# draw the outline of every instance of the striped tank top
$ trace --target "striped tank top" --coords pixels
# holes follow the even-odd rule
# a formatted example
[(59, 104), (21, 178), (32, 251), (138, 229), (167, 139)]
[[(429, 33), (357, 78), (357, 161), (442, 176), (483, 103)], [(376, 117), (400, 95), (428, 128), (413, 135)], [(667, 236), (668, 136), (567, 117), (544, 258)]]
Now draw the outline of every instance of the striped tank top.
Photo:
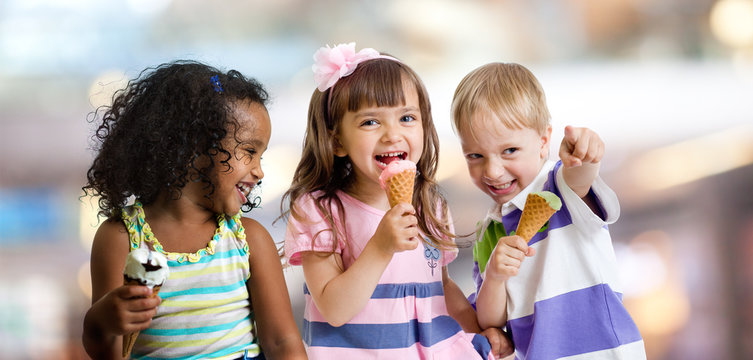
[(206, 247), (194, 253), (171, 253), (164, 250), (146, 222), (141, 204), (137, 202), (123, 210), (122, 218), (128, 230), (131, 250), (144, 246), (149, 246), (167, 256), (170, 275), (158, 293), (162, 300), (149, 328), (141, 331), (137, 339), (131, 357), (137, 359), (235, 359), (247, 353), (252, 357), (259, 354), (260, 350), (253, 332), (252, 312), (246, 282), (250, 275), (248, 259), (249, 251), (239, 213), (231, 218), (222, 214), (217, 215), (218, 228)]

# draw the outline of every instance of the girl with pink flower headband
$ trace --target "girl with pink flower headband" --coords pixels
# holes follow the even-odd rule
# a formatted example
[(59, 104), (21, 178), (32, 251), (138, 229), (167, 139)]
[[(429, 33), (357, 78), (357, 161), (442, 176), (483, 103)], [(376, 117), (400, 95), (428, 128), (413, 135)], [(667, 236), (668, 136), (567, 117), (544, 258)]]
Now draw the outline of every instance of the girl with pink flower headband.
[[(498, 329), (490, 329), (481, 334), (474, 311), (460, 289), (450, 278), (446, 267), (457, 255), (451, 219), (446, 203), (434, 178), (438, 161), (438, 137), (432, 120), (429, 98), (422, 81), (411, 68), (394, 58), (368, 48), (356, 52), (354, 43), (320, 48), (314, 55), (313, 71), (317, 87), (311, 98), (303, 151), (290, 188), (282, 198), (283, 215), (288, 221), (284, 247), (286, 259), (293, 265), (303, 265), (305, 304), (303, 336), (310, 359), (382, 358), (397, 359), (493, 359), (497, 353), (510, 353), (510, 344)], [(413, 203), (400, 203), (391, 208), (378, 179), (381, 172), (391, 161), (409, 160), (417, 164)]]

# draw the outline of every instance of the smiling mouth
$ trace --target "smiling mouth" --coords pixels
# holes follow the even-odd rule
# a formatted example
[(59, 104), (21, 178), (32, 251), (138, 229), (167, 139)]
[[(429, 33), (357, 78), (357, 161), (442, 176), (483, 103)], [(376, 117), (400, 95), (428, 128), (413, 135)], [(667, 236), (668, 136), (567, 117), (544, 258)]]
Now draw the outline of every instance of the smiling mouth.
[(236, 184), (236, 187), (246, 199), (249, 195), (254, 186), (246, 183), (238, 183), (240, 184)]
[(505, 190), (511, 187), (514, 181), (510, 181), (510, 182), (499, 185), (493, 185), (487, 184), (491, 189), (501, 191)]
[(381, 154), (375, 156), (375, 160), (379, 163), (380, 166), (385, 167), (390, 163), (394, 161), (403, 160), (407, 158), (407, 152), (391, 152), (389, 153)]

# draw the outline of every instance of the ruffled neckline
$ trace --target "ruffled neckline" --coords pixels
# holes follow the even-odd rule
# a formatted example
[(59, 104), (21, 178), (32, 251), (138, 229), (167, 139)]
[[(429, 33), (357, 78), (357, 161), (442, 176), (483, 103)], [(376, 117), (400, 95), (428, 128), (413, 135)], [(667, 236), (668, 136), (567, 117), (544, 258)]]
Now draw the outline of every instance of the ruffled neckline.
[[(127, 229), (130, 235), (130, 243), (131, 249), (139, 248), (138, 238), (139, 229), (135, 228), (140, 225), (141, 231), (144, 235), (144, 241), (150, 244), (152, 248), (166, 256), (168, 260), (174, 261), (181, 263), (188, 261), (192, 263), (197, 262), (206, 254), (213, 255), (218, 242), (222, 237), (223, 229), (228, 229), (226, 215), (221, 213), (216, 215), (218, 225), (212, 238), (204, 248), (192, 253), (169, 252), (165, 250), (152, 231), (150, 226), (145, 219), (145, 215), (142, 204), (137, 201), (132, 205), (136, 212), (136, 217), (137, 221), (133, 221)], [(244, 247), (247, 246), (245, 231), (241, 222), (240, 213), (230, 218), (235, 226), (235, 234), (238, 240), (244, 243)]]

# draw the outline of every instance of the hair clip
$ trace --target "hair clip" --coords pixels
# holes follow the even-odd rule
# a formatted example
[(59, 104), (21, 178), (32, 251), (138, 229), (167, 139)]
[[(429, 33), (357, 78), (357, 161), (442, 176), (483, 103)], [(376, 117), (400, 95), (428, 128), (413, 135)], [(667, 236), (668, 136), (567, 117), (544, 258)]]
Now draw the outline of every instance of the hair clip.
[(357, 52), (355, 50), (355, 42), (345, 44), (339, 44), (332, 48), (328, 45), (317, 50), (314, 55), (315, 62), (312, 66), (314, 77), (318, 90), (322, 92), (335, 85), (338, 80), (353, 73), (358, 65), (365, 61), (380, 58), (401, 62), (395, 58), (390, 56), (380, 54), (377, 50), (370, 48), (365, 48)]
[(213, 75), (210, 79), (215, 91), (219, 93), (223, 93), (223, 89), (219, 80), (219, 79), (218, 75)]

